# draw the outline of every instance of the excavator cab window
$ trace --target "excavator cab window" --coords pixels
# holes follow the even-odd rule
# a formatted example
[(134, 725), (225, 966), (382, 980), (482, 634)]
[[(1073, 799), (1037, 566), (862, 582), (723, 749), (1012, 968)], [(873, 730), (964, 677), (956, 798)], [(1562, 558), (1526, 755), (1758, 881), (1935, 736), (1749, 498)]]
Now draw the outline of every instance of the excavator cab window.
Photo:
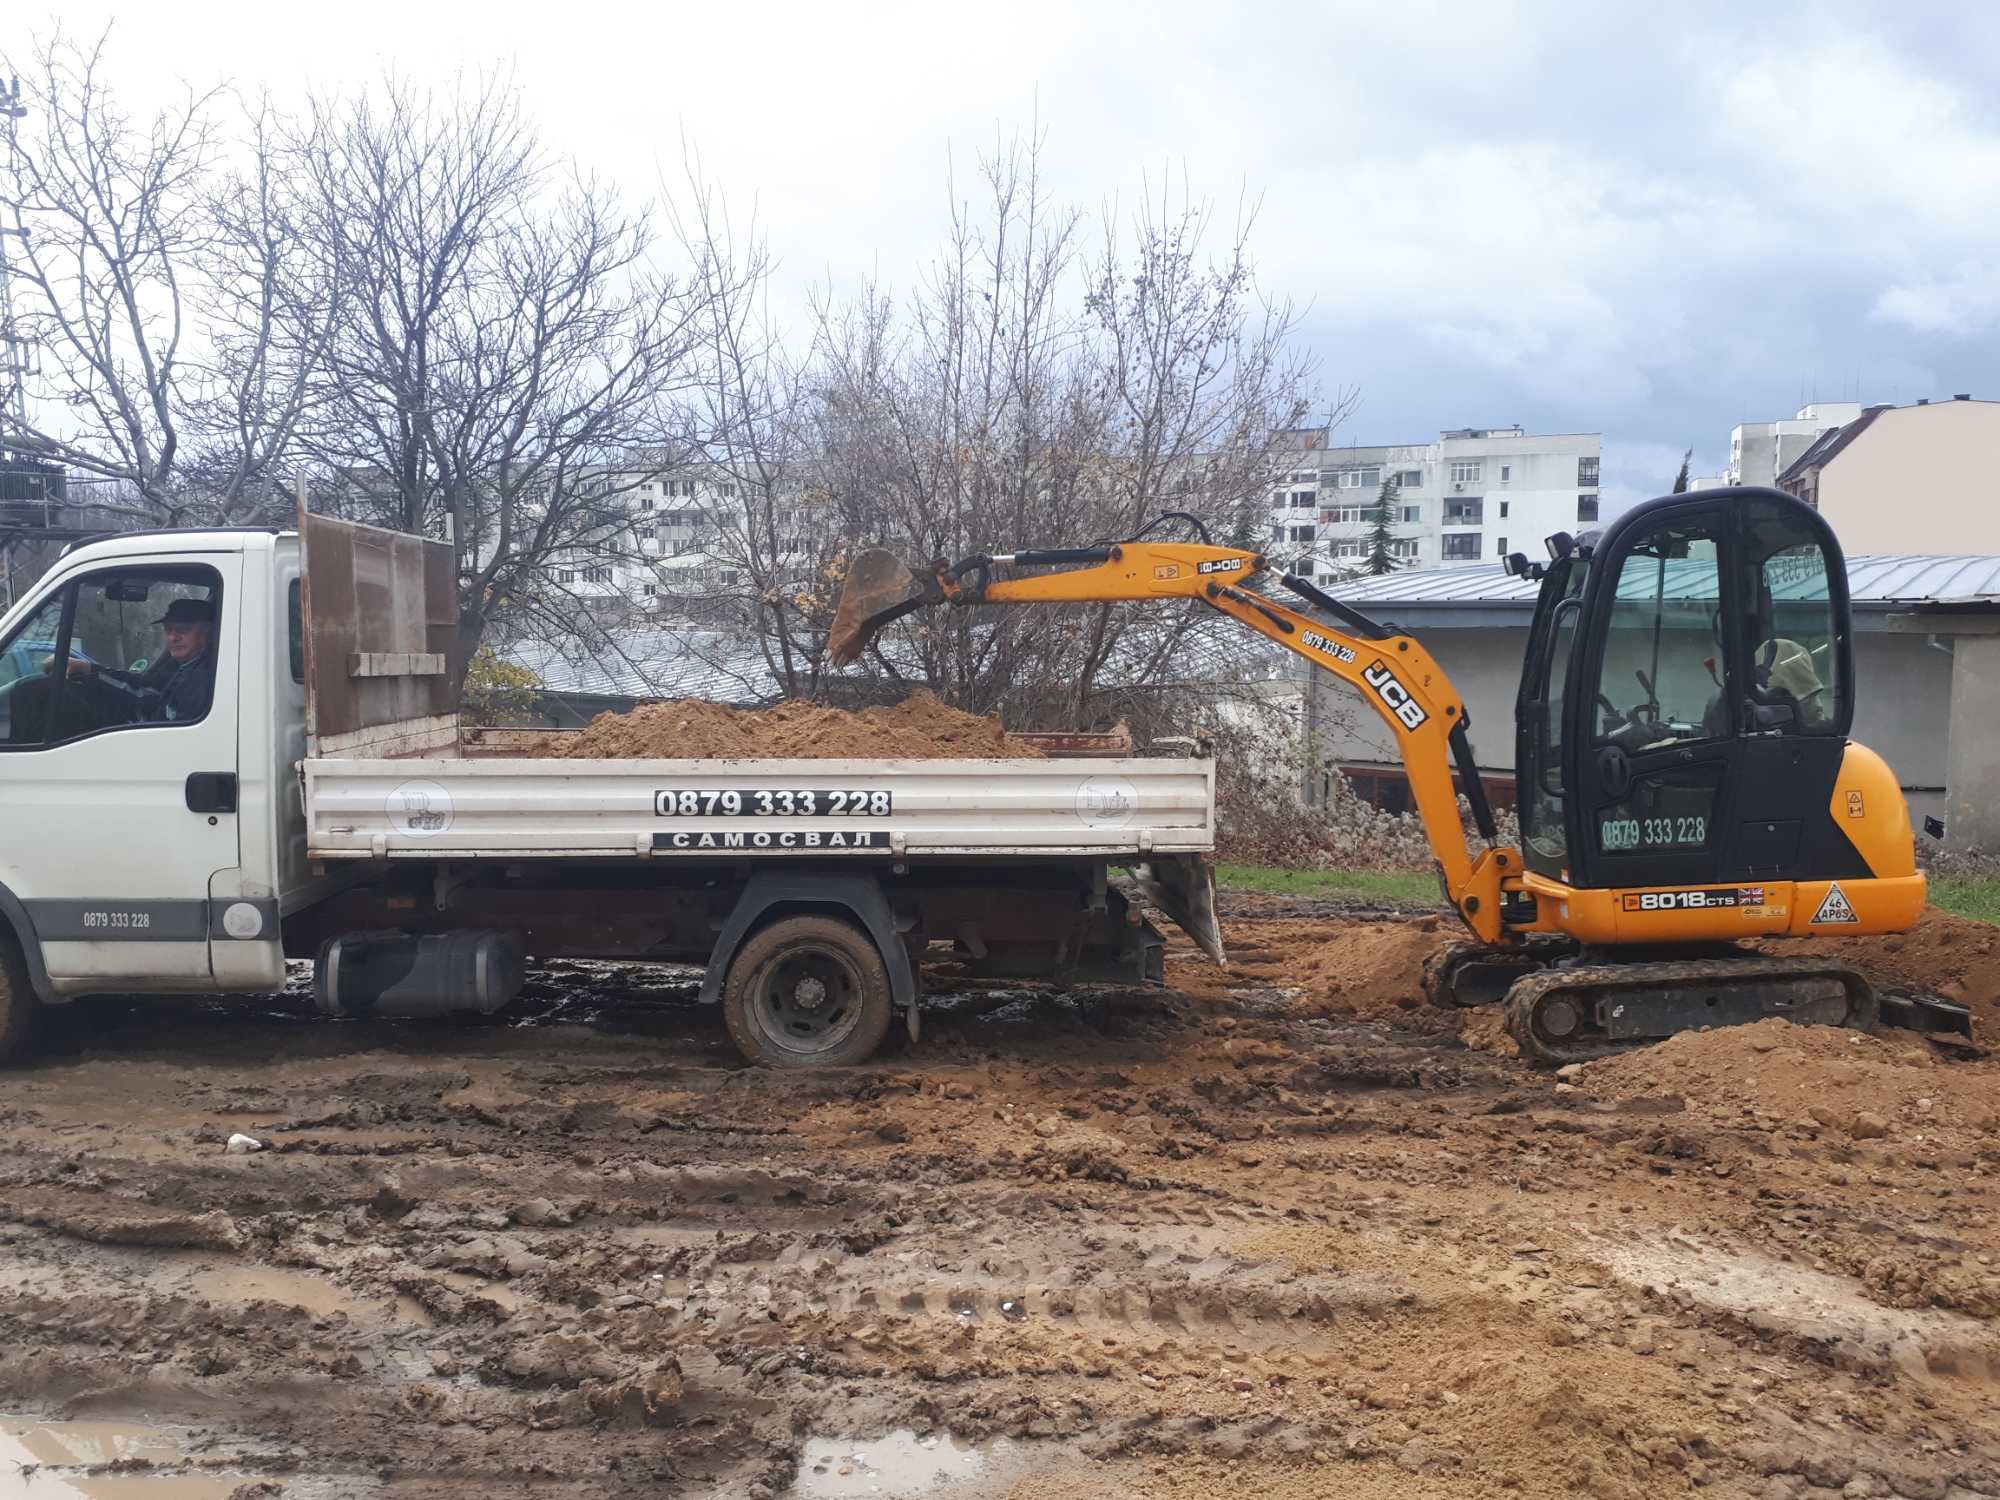
[(1544, 578), (1517, 708), (1517, 809), (1521, 821), (1524, 856), (1530, 868), (1554, 878), (1565, 877), (1568, 848), (1565, 811), (1565, 689), (1582, 613), (1582, 596), (1588, 574), (1588, 559), (1574, 554), (1557, 559)]
[(1810, 522), (1795, 509), (1756, 499), (1744, 506), (1744, 596), (1748, 617), (1744, 637), (1750, 656), (1745, 688), (1753, 730), (1788, 735), (1839, 735), (1848, 730), (1850, 692), (1841, 667), (1845, 643), (1824, 545)]

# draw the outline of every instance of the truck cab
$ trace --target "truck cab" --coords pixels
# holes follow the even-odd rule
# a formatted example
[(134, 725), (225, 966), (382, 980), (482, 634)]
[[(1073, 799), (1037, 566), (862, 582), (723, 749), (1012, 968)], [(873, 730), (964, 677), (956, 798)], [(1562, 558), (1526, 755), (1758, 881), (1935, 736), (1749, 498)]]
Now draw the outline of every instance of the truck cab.
[[(0, 915), (18, 936), (35, 990), (51, 998), (105, 990), (199, 991), (270, 988), (283, 983), (282, 905), (308, 893), (297, 764), (304, 750), (304, 676), (301, 650), (299, 545), (295, 535), (271, 530), (131, 534), (69, 551), (6, 618), (0, 646)], [(195, 659), (179, 663), (170, 655), (168, 617), (211, 617)]]

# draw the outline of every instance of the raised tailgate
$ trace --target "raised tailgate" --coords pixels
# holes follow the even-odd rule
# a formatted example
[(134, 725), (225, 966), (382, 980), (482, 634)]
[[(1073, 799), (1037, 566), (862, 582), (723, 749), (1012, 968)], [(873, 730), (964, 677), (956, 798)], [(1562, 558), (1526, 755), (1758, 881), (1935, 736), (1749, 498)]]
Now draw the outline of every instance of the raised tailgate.
[(454, 551), (448, 543), (305, 512), (299, 514), (309, 757), (391, 757), (456, 755), (458, 730), (452, 657), (457, 633)]

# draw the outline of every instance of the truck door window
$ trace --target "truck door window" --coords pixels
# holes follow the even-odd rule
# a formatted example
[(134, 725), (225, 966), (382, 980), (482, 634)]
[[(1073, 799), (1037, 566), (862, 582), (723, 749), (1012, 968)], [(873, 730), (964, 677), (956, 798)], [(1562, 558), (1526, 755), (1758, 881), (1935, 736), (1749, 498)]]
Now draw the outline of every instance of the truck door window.
[(72, 591), (65, 589), (52, 596), (15, 631), (0, 654), (0, 746), (27, 747), (44, 743), (53, 696), (52, 665), (62, 637), (64, 612)]
[(5, 744), (21, 747), (57, 745), (113, 729), (193, 723), (205, 718), (212, 704), (219, 639), (220, 579), (213, 569), (194, 565), (165, 565), (95, 571), (63, 587), (17, 632), (0, 658), (0, 688), (9, 706)]

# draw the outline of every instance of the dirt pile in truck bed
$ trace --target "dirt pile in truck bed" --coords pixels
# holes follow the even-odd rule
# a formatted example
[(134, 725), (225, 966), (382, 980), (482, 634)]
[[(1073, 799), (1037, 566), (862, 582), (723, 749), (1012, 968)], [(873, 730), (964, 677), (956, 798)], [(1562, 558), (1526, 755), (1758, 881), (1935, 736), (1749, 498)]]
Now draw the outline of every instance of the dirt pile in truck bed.
[(978, 716), (949, 707), (928, 692), (920, 692), (898, 704), (848, 711), (814, 703), (790, 702), (759, 710), (737, 709), (693, 698), (643, 705), (626, 714), (602, 714), (558, 753), (566, 758), (899, 758), (922, 759), (1039, 758), (1042, 752), (1008, 735), (996, 718)]

